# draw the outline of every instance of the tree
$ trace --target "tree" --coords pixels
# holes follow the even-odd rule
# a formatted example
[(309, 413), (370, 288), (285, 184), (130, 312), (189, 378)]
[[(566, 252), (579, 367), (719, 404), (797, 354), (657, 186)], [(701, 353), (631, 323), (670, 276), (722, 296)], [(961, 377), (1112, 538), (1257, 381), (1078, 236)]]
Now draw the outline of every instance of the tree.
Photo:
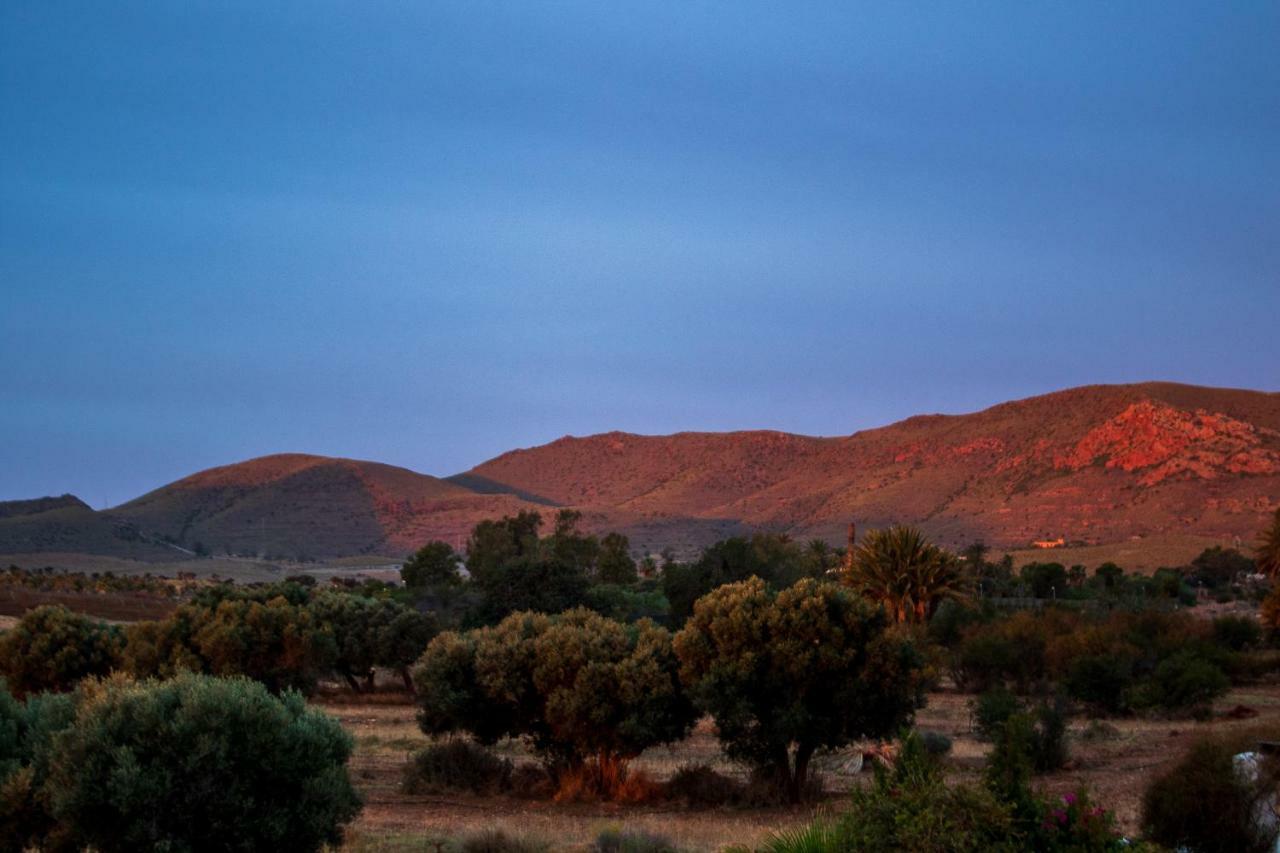
[(1255, 562), (1234, 549), (1224, 549), (1220, 545), (1203, 550), (1191, 563), (1190, 580), (1197, 581), (1210, 589), (1214, 589), (1234, 582), (1239, 576), (1253, 573), (1256, 569)]
[(124, 657), (127, 669), (137, 677), (170, 676), (186, 670), (226, 676), (243, 675), (262, 682), (274, 693), (286, 689), (311, 690), (320, 674), (333, 670), (338, 653), (332, 630), (305, 604), (294, 604), (281, 595), (262, 602), (254, 590), (242, 595), (228, 594), (181, 606), (169, 619), (156, 623), (139, 623), (129, 628)]
[(551, 767), (562, 771), (587, 770), (603, 793), (609, 793), (610, 782), (624, 779), (626, 763), (648, 747), (686, 737), (695, 719), (692, 707), (681, 688), (670, 633), (646, 620), (628, 626), (582, 608), (554, 616), (530, 613), (514, 613), (496, 626), (465, 633), (445, 632), (432, 641), (413, 672), (421, 710), (418, 720), (425, 733), (433, 735), (464, 731), (486, 744), (503, 737), (526, 737)]
[(310, 606), (315, 616), (332, 634), (336, 648), (333, 664), (336, 670), (357, 693), (363, 690), (357, 677), (364, 679), (366, 690), (372, 687), (375, 667), (385, 667), (399, 672), (409, 688), (408, 667), (415, 661), (437, 631), (434, 619), (396, 602), (340, 593), (328, 592), (317, 595)]
[(612, 531), (605, 536), (601, 543), (597, 560), (596, 579), (602, 583), (623, 584), (631, 584), (636, 582), (638, 578), (635, 560), (630, 556), (629, 541), (626, 536)]
[(538, 547), (538, 532), (542, 523), (541, 515), (536, 512), (521, 511), (516, 517), (506, 516), (497, 521), (485, 520), (476, 525), (468, 541), (466, 566), (473, 580), (479, 581), (501, 569), (503, 565), (516, 558), (535, 554)]
[(72, 726), (75, 716), (75, 704), (71, 694), (34, 694), (23, 703), (15, 700), (0, 679), (0, 850), (56, 850), (69, 848), (61, 829), (48, 813), (43, 801), (43, 788), (48, 775), (51, 746), (54, 735)]
[(117, 664), (122, 644), (120, 629), (57, 605), (46, 605), (27, 612), (16, 626), (0, 636), (0, 673), (17, 696), (43, 691), (67, 691), (84, 677), (107, 675)]
[(699, 600), (687, 625), (675, 636), (674, 645), (681, 664), (681, 678), (700, 710), (714, 716), (720, 740), (731, 757), (749, 762), (779, 785), (794, 802), (802, 798), (807, 784), (809, 762), (817, 749), (842, 747), (856, 739), (888, 737), (906, 723), (923, 700), (920, 658), (910, 643), (886, 632), (887, 619), (879, 609), (844, 587), (805, 578), (783, 592), (774, 592), (759, 577), (720, 587)]
[(792, 541), (776, 534), (757, 534), (751, 538), (735, 537), (717, 542), (705, 549), (697, 561), (691, 564), (666, 563), (663, 572), (663, 590), (670, 604), (673, 625), (682, 625), (692, 612), (695, 603), (699, 598), (720, 586), (757, 576), (778, 589), (788, 586), (806, 575), (806, 558)]
[(1036, 563), (1024, 565), (1020, 572), (1020, 580), (1028, 586), (1033, 597), (1041, 599), (1053, 598), (1064, 594), (1068, 586), (1068, 571), (1062, 564), (1054, 562), (1048, 563)]
[(583, 605), (586, 601), (590, 583), (580, 566), (533, 554), (511, 560), (485, 572), (477, 578), (476, 585), (484, 598), (471, 616), (472, 624), (493, 624), (513, 613), (524, 611), (555, 613)]
[(880, 602), (897, 622), (926, 623), (943, 599), (963, 597), (965, 590), (964, 579), (954, 558), (927, 541), (918, 529), (899, 525), (887, 529), (870, 531), (856, 548), (845, 582), (870, 599)]
[(170, 681), (110, 685), (81, 705), (74, 724), (57, 737), (44, 793), (52, 816), (76, 845), (106, 852), (143, 850), (269, 849), (311, 851), (341, 842), (341, 827), (356, 816), (361, 804), (345, 768), (354, 743), (337, 721), (307, 707), (301, 696), (291, 691), (276, 699), (260, 685), (244, 679), (220, 679), (187, 674)]
[(1272, 577), (1280, 575), (1280, 508), (1277, 508), (1273, 519), (1269, 527), (1262, 532), (1256, 552), (1255, 561), (1258, 571)]
[(402, 581), (409, 589), (419, 589), (434, 586), (455, 586), (462, 583), (462, 577), (458, 570), (460, 558), (449, 544), (441, 541), (431, 541), (416, 552), (403, 564), (400, 572)]

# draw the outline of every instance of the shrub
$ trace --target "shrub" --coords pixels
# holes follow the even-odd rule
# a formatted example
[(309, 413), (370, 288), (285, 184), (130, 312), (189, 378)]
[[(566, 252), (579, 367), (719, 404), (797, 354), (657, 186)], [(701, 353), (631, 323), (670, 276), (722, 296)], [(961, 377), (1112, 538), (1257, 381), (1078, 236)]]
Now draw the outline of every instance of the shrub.
[(1149, 786), (1143, 797), (1142, 820), (1149, 838), (1172, 849), (1186, 849), (1206, 853), (1237, 851), (1241, 853), (1261, 853), (1272, 849), (1277, 834), (1267, 818), (1266, 800), (1273, 796), (1278, 778), (1274, 765), (1266, 764), (1256, 780), (1251, 780), (1237, 769), (1232, 750), (1222, 742), (1205, 740), (1194, 744), (1183, 759)]
[(590, 849), (596, 853), (677, 853), (678, 849), (667, 837), (644, 831), (609, 828), (599, 833)]
[(483, 747), (462, 739), (454, 738), (441, 743), (432, 745), (418, 752), (405, 770), (401, 788), (407, 794), (428, 794), (454, 790), (464, 790), (479, 794), (497, 793), (510, 787), (513, 768), (512, 762), (495, 755)]
[(1097, 711), (1114, 714), (1127, 710), (1126, 693), (1132, 685), (1134, 662), (1131, 656), (1122, 652), (1106, 652), (1078, 657), (1072, 662), (1063, 683), (1067, 695)]
[(1229, 680), (1219, 667), (1204, 658), (1197, 650), (1188, 649), (1164, 660), (1156, 668), (1152, 676), (1137, 688), (1132, 702), (1138, 709), (1154, 709), (1168, 712), (1189, 711), (1202, 717), (1208, 714), (1212, 701), (1225, 693), (1229, 686)]
[(910, 643), (888, 631), (884, 611), (838, 585), (805, 579), (776, 594), (756, 577), (747, 581), (723, 586), (699, 600), (687, 625), (674, 638), (683, 679), (701, 710), (715, 718), (719, 739), (730, 757), (748, 762), (768, 776), (794, 801), (805, 795), (810, 758), (819, 748), (839, 748), (859, 738), (887, 736), (908, 721), (921, 702), (920, 658)]
[(706, 764), (686, 764), (679, 767), (666, 784), (666, 794), (668, 799), (696, 807), (715, 807), (738, 803), (743, 799), (744, 793), (742, 785), (735, 780), (716, 771)]
[(1249, 648), (1258, 646), (1261, 642), (1262, 634), (1261, 626), (1256, 620), (1246, 617), (1228, 615), (1214, 619), (1212, 625), (1214, 642), (1227, 649), (1238, 652)]
[(994, 740), (1000, 729), (1009, 718), (1022, 710), (1023, 706), (1017, 696), (1002, 686), (998, 686), (983, 693), (977, 699), (970, 702), (970, 711), (976, 729), (980, 736), (989, 740)]
[(119, 629), (56, 605), (46, 605), (27, 612), (15, 627), (0, 636), (0, 673), (16, 696), (45, 691), (61, 692), (72, 689), (78, 681), (86, 677), (107, 675), (117, 664), (123, 640)]
[(336, 721), (306, 707), (300, 694), (289, 692), (276, 699), (260, 685), (244, 679), (218, 679), (187, 674), (165, 683), (108, 684), (82, 702), (73, 725), (55, 739), (45, 793), (52, 815), (76, 843), (107, 853), (145, 849), (202, 849), (213, 839), (224, 849), (266, 849), (313, 850), (341, 841), (341, 827), (356, 815), (360, 804), (345, 769), (353, 742)]
[(60, 849), (68, 845), (44, 805), (42, 791), (48, 772), (50, 749), (53, 737), (71, 725), (75, 714), (74, 700), (70, 695), (40, 694), (32, 696), (22, 703), (15, 700), (0, 681), (0, 850)]
[(940, 758), (946, 755), (951, 751), (953, 744), (951, 738), (939, 732), (931, 731), (923, 731), (919, 733), (922, 745), (926, 753), (936, 758)]
[(544, 842), (527, 837), (510, 835), (499, 829), (488, 829), (464, 838), (460, 846), (462, 853), (546, 853), (551, 847)]
[(849, 811), (836, 823), (836, 844), (825, 849), (880, 851), (915, 850), (982, 851), (1016, 849), (1011, 843), (1012, 817), (1009, 809), (984, 788), (965, 784), (948, 785), (934, 759), (927, 754), (920, 737), (909, 735), (903, 740), (899, 754), (891, 769), (877, 768), (872, 785), (854, 789)]

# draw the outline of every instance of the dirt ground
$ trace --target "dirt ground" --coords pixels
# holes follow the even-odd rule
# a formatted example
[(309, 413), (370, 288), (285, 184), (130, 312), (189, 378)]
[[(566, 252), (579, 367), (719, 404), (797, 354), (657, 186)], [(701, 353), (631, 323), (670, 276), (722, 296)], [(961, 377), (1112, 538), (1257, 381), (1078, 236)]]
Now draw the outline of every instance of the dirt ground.
[[(829, 795), (824, 802), (798, 809), (688, 809), (680, 807), (561, 804), (504, 797), (452, 796), (407, 796), (398, 791), (402, 770), (412, 753), (428, 743), (415, 724), (413, 708), (401, 696), (383, 695), (361, 701), (336, 695), (315, 704), (338, 718), (357, 740), (352, 773), (366, 801), (364, 812), (350, 831), (346, 849), (358, 851), (432, 850), (431, 841), (493, 828), (551, 843), (555, 849), (582, 849), (604, 828), (623, 828), (660, 833), (685, 850), (717, 850), (729, 845), (756, 846), (774, 831), (807, 822), (817, 810), (838, 811), (850, 786), (864, 784), (870, 775), (842, 769), (852, 752), (825, 757), (819, 764)], [(1059, 794), (1087, 785), (1097, 802), (1115, 813), (1123, 831), (1137, 833), (1142, 792), (1154, 775), (1177, 759), (1196, 738), (1206, 734), (1234, 733), (1269, 739), (1280, 738), (1280, 684), (1232, 690), (1215, 708), (1215, 718), (1202, 724), (1187, 720), (1115, 719), (1092, 725), (1086, 720), (1073, 721), (1070, 740), (1071, 759), (1066, 769), (1036, 781), (1048, 791)], [(971, 734), (968, 708), (969, 696), (943, 692), (931, 694), (927, 705), (917, 716), (918, 728), (945, 733), (955, 744), (947, 762), (955, 780), (978, 778), (988, 746)], [(656, 779), (666, 779), (680, 764), (705, 762), (728, 774), (743, 776), (743, 770), (727, 762), (720, 753), (709, 721), (703, 721), (689, 739), (675, 746), (650, 749), (634, 765)], [(533, 760), (517, 743), (503, 743), (497, 748), (517, 763)], [(1225, 714), (1239, 705), (1254, 710), (1258, 716), (1240, 721)]]

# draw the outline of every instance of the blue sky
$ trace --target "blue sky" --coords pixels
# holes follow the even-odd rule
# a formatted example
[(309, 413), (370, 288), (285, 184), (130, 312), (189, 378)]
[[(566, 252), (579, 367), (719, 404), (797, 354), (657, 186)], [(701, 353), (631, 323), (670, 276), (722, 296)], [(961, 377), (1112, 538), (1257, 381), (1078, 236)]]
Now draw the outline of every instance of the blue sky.
[(376, 459), (444, 476), (514, 447), (612, 429), (653, 433), (758, 428), (838, 435), (923, 412), (960, 412), (1072, 385), (1154, 379), (1277, 390), (1280, 381), (1280, 4), (1262, 3), (768, 3), (5, 3), (0, 9), (0, 499), (73, 491), (99, 507), (204, 467), (277, 451), (301, 451)]

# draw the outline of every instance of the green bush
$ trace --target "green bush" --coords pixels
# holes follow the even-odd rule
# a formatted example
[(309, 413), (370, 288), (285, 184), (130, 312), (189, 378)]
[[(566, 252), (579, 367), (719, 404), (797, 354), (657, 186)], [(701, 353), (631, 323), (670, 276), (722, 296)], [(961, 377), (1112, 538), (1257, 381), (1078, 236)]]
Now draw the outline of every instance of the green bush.
[(1133, 681), (1134, 659), (1124, 652), (1106, 652), (1097, 654), (1083, 655), (1072, 661), (1062, 686), (1069, 697), (1097, 711), (1114, 714), (1127, 710), (1126, 695)]
[(1207, 716), (1213, 700), (1224, 694), (1229, 687), (1229, 680), (1219, 667), (1205, 658), (1196, 649), (1188, 649), (1162, 661), (1156, 668), (1152, 676), (1137, 687), (1132, 701), (1135, 708), (1168, 712), (1189, 711), (1199, 716)]
[(8, 688), (18, 696), (47, 691), (59, 692), (70, 690), (83, 678), (106, 675), (117, 665), (122, 645), (120, 629), (56, 605), (47, 605), (28, 611), (15, 627), (0, 635), (0, 674), (7, 682)]
[(512, 762), (497, 756), (483, 747), (459, 738), (453, 738), (441, 743), (432, 745), (418, 752), (405, 770), (401, 788), (407, 794), (428, 794), (464, 790), (479, 794), (493, 794), (510, 788), (513, 769)]
[(1002, 686), (997, 686), (983, 693), (969, 704), (970, 711), (977, 734), (988, 740), (994, 740), (1003, 724), (1012, 716), (1023, 709), (1023, 705), (1017, 696)]
[(1194, 744), (1182, 760), (1150, 784), (1143, 797), (1142, 818), (1147, 837), (1172, 849), (1184, 849), (1201, 853), (1261, 853), (1272, 850), (1276, 841), (1276, 831), (1267, 818), (1267, 801), (1274, 796), (1280, 777), (1272, 760), (1264, 763), (1256, 780), (1251, 780), (1236, 768), (1232, 748), (1221, 742), (1205, 740)]
[(1237, 652), (1260, 645), (1262, 638), (1262, 628), (1257, 620), (1246, 617), (1228, 615), (1214, 619), (1212, 625), (1214, 642), (1227, 649)]
[(108, 684), (82, 701), (73, 725), (55, 738), (44, 794), (52, 815), (74, 843), (108, 853), (146, 849), (201, 850), (215, 844), (221, 849), (260, 849), (317, 850), (341, 840), (341, 827), (355, 817), (361, 804), (348, 778), (346, 765), (353, 741), (335, 720), (308, 708), (297, 692), (274, 698), (262, 685), (243, 679), (220, 679), (187, 674), (163, 683)]
[(461, 853), (547, 853), (550, 849), (550, 845), (533, 838), (521, 836), (512, 836), (501, 830), (495, 829), (488, 829), (464, 838), (460, 845)]
[(929, 755), (940, 758), (948, 754), (953, 746), (952, 739), (939, 732), (931, 731), (920, 731), (920, 735), (922, 746)]
[(1012, 836), (1013, 826), (1011, 811), (984, 788), (967, 784), (948, 785), (935, 759), (928, 755), (918, 735), (908, 735), (903, 741), (899, 754), (891, 769), (877, 768), (872, 784), (858, 787), (853, 791), (849, 810), (826, 829), (811, 829), (813, 836), (798, 834), (784, 844), (777, 844), (769, 849), (789, 851), (811, 849), (834, 850), (887, 851), (1013, 851), (1018, 849)]

